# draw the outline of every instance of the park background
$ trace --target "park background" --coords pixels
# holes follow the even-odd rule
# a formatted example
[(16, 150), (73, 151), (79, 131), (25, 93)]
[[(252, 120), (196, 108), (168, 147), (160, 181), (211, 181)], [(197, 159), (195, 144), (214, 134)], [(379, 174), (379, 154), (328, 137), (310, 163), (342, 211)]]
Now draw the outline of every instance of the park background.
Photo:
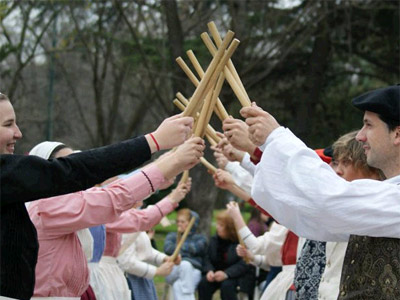
[[(180, 56), (189, 64), (185, 51), (192, 49), (205, 69), (212, 57), (200, 39), (200, 34), (207, 30), (207, 22), (214, 21), (223, 36), (229, 28), (241, 42), (232, 59), (252, 101), (273, 114), (281, 124), (287, 126), (309, 146), (315, 148), (328, 146), (343, 133), (362, 127), (362, 114), (352, 107), (350, 102), (353, 97), (369, 90), (400, 83), (399, 19), (400, 1), (396, 0), (145, 0), (120, 1), (0, 1), (0, 91), (8, 95), (14, 106), (19, 126), (25, 137), (17, 143), (16, 153), (24, 154), (38, 143), (45, 140), (60, 141), (81, 150), (108, 144), (152, 131), (166, 117), (179, 112), (172, 103), (177, 91), (189, 98), (195, 88), (174, 60)], [(201, 215), (200, 231), (210, 235), (215, 209), (221, 209), (232, 196), (216, 189), (211, 178), (200, 164), (190, 172), (193, 182), (192, 191), (182, 204), (197, 211)], [(240, 105), (229, 86), (225, 83), (220, 98), (230, 114), (238, 118)], [(216, 130), (221, 130), (221, 122), (214, 116), (211, 123)], [(208, 149), (205, 155), (208, 160), (215, 164), (211, 153)], [(160, 192), (146, 202), (151, 203), (160, 199)], [(163, 238), (163, 229), (159, 228), (159, 241)]]

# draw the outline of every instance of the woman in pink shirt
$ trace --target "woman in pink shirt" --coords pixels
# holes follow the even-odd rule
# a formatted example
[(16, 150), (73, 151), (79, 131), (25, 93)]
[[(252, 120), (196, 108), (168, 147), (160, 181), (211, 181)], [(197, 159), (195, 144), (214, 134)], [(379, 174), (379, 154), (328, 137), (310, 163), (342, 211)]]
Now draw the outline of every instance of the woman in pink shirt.
[[(125, 210), (129, 210), (134, 204), (144, 199), (162, 185), (167, 179), (172, 178), (187, 168), (194, 166), (193, 156), (197, 157), (201, 156), (202, 146), (198, 139), (192, 138), (182, 145), (174, 152), (165, 155), (155, 162), (127, 179), (119, 180), (104, 188), (92, 188), (88, 190), (71, 194), (44, 199), (32, 203), (29, 209), (31, 219), (37, 229), (40, 246), (38, 261), (36, 268), (36, 280), (34, 297), (46, 297), (68, 299), (78, 299), (86, 290), (89, 282), (87, 262), (76, 233), (80, 229), (116, 221)], [(150, 228), (159, 221), (160, 212), (174, 209), (172, 201), (165, 199), (149, 210), (138, 211), (129, 214), (137, 219), (130, 221), (132, 226), (136, 226), (138, 231)], [(65, 146), (62, 152), (64, 156), (73, 152)], [(49, 147), (49, 143), (42, 146)]]

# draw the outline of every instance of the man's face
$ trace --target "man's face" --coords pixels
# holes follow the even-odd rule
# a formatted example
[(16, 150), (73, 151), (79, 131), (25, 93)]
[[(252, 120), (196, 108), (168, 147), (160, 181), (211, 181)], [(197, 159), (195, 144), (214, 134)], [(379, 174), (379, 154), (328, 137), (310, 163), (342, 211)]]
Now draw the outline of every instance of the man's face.
[(16, 123), (16, 118), (13, 107), (9, 101), (3, 100), (0, 103), (0, 154), (13, 154), (16, 142), (18, 139), (22, 138), (22, 134), (18, 127)]
[(395, 145), (396, 134), (399, 134), (395, 131), (389, 131), (386, 124), (382, 121), (376, 113), (366, 111), (364, 115), (364, 125), (355, 138), (363, 143), (368, 165), (385, 171), (390, 163), (397, 160), (397, 156), (399, 155), (397, 147)]

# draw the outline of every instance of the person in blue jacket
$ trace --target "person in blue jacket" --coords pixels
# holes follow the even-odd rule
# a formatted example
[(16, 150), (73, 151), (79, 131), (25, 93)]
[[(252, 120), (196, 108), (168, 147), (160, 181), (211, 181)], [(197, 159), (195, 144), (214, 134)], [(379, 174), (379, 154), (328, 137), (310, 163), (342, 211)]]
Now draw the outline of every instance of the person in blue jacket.
[(174, 252), (180, 238), (185, 231), (192, 217), (195, 217), (195, 222), (180, 251), (182, 259), (181, 263), (173, 268), (171, 274), (166, 277), (166, 282), (173, 286), (174, 300), (194, 300), (197, 286), (201, 278), (201, 272), (207, 248), (207, 240), (205, 236), (196, 232), (199, 222), (199, 217), (197, 213), (186, 208), (178, 210), (177, 217), (177, 233), (173, 232), (169, 233), (166, 237), (164, 247), (165, 254), (170, 255)]

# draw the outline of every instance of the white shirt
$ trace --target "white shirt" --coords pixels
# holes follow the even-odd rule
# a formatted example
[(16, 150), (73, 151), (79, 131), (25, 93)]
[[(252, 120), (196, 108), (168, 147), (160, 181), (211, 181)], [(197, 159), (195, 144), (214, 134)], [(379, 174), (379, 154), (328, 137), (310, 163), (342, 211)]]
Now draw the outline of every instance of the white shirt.
[(253, 176), (237, 162), (228, 162), (226, 166), (225, 165), (225, 170), (229, 172), (232, 176), (236, 185), (237, 185), (247, 192), (249, 194), (251, 194), (251, 189), (253, 180)]
[(247, 226), (244, 227), (239, 230), (239, 234), (243, 240), (246, 247), (254, 254), (265, 255), (266, 259), (265, 263), (274, 266), (282, 266), (282, 256), (281, 249), (286, 239), (288, 233), (288, 229), (281, 225), (274, 222), (272, 223), (270, 231), (264, 233), (262, 236), (256, 237), (254, 235)]
[(246, 170), (253, 176), (254, 176), (255, 170), (255, 165), (251, 160), (251, 159), (250, 155), (246, 152), (243, 157), (241, 162), (240, 163), (241, 166)]
[(144, 277), (150, 279), (154, 278), (156, 272), (157, 266), (161, 265), (163, 261), (166, 256), (164, 253), (158, 251), (151, 246), (151, 242), (146, 232), (141, 232), (127, 235), (126, 241), (129, 239), (131, 243), (118, 257), (118, 263), (122, 270), (130, 274), (135, 275), (139, 277)]
[(252, 192), (252, 197), (261, 207), (267, 211), (281, 224), (287, 227), (300, 236), (315, 240), (328, 241), (347, 241), (350, 234), (378, 237), (385, 237), (400, 238), (400, 184), (400, 175), (383, 182), (375, 180), (363, 179), (349, 182), (336, 175), (329, 165), (323, 162), (314, 151), (310, 149), (289, 130), (281, 127), (272, 132), (264, 145), (260, 147), (264, 154), (256, 168)]

